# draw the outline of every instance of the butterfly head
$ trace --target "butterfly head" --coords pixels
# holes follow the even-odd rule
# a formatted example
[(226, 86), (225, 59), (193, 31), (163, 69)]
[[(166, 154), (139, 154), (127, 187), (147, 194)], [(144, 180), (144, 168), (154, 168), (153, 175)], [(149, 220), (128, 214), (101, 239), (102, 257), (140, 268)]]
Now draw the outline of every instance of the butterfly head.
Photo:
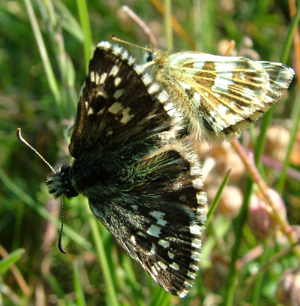
[(46, 184), (48, 185), (49, 193), (53, 194), (56, 199), (62, 195), (64, 195), (68, 198), (77, 197), (78, 193), (74, 187), (71, 180), (71, 173), (72, 169), (70, 165), (65, 164), (60, 167), (60, 170), (55, 173), (50, 175), (47, 179)]
[(169, 60), (169, 57), (166, 55), (169, 54), (165, 52), (160, 50), (146, 50), (143, 55), (142, 62), (144, 63), (143, 67), (145, 68), (152, 67), (152, 69), (154, 69), (155, 76), (160, 71), (164, 69), (164, 67), (168, 64)]
[(156, 57), (156, 53), (153, 51), (154, 52), (146, 51), (145, 51), (143, 55), (143, 62), (148, 63), (152, 62), (154, 61)]

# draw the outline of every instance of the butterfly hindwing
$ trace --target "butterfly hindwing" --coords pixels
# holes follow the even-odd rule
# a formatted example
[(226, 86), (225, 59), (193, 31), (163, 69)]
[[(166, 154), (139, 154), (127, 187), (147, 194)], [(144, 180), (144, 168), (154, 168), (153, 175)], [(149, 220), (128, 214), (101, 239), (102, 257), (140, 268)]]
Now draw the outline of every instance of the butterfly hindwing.
[(119, 183), (120, 189), (116, 192), (110, 192), (110, 201), (97, 196), (89, 198), (91, 210), (114, 235), (127, 252), (141, 264), (159, 284), (171, 293), (183, 297), (187, 294), (195, 280), (199, 266), (201, 247), (201, 236), (205, 226), (206, 216), (205, 209), (206, 197), (200, 177), (200, 165), (195, 154), (191, 153), (187, 144), (176, 143), (168, 146), (139, 162), (134, 169), (127, 169), (123, 173), (123, 177), (119, 176), (123, 184)]
[(243, 57), (228, 57), (203, 54), (196, 52), (185, 52), (168, 55), (158, 52), (154, 62), (154, 73), (158, 82), (163, 84), (183, 115), (187, 120), (190, 131), (194, 131), (199, 139), (213, 140), (232, 139), (238, 137), (243, 130), (255, 121), (276, 102), (285, 89), (287, 89), (294, 75), (293, 69), (279, 63), (253, 61)]

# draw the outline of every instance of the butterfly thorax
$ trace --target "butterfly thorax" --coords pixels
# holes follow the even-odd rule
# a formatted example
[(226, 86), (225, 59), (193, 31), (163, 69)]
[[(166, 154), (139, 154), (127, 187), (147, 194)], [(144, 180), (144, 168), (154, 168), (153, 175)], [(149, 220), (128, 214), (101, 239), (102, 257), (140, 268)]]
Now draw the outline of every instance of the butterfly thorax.
[(170, 55), (166, 52), (165, 52), (158, 50), (153, 55), (153, 59), (155, 62), (155, 67), (157, 70), (162, 69), (168, 66), (169, 62), (169, 58), (168, 55)]
[(54, 194), (54, 197), (57, 198), (63, 195), (69, 198), (76, 197), (80, 193), (85, 195), (85, 191), (90, 188), (90, 189), (97, 184), (97, 187), (101, 189), (101, 185), (104, 188), (111, 184), (111, 179), (114, 175), (103, 166), (96, 164), (90, 165), (82, 164), (76, 161), (71, 165), (65, 164), (61, 166), (60, 170), (53, 174), (49, 176), (46, 182), (50, 193)]

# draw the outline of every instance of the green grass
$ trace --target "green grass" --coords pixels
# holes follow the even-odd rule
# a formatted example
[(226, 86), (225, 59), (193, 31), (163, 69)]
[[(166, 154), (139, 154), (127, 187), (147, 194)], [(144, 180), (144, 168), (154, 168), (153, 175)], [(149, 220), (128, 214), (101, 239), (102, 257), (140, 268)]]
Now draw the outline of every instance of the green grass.
[[(182, 300), (167, 293), (154, 282), (149, 275), (116, 244), (113, 238), (89, 210), (87, 200), (81, 197), (66, 201), (63, 246), (68, 255), (61, 254), (57, 247), (57, 235), (60, 227), (59, 212), (60, 201), (51, 199), (44, 182), (49, 170), (32, 152), (18, 142), (15, 135), (17, 127), (22, 127), (23, 136), (53, 165), (69, 162), (67, 128), (73, 122), (80, 88), (84, 81), (87, 65), (94, 45), (102, 40), (108, 40), (111, 34), (142, 46), (148, 44), (147, 37), (136, 24), (121, 12), (122, 1), (95, 1), (25, 0), (0, 3), (0, 164), (0, 255), (5, 257), (0, 263), (0, 304), (7, 305), (33, 305), (44, 300), (53, 305), (202, 305), (206, 299), (213, 298), (227, 305), (276, 305), (275, 292), (279, 279), (285, 270), (300, 263), (292, 251), (265, 267), (275, 255), (289, 247), (289, 243), (273, 245), (271, 238), (261, 243), (251, 231), (246, 222), (247, 203), (253, 189), (253, 182), (245, 175), (240, 185), (244, 193), (244, 205), (241, 214), (234, 220), (216, 213), (210, 216), (210, 222), (204, 238), (201, 268), (194, 287), (186, 298)], [(173, 45), (173, 50), (190, 50), (195, 45), (199, 51), (217, 54), (220, 39), (235, 40), (238, 52), (243, 46), (243, 37), (250, 36), (254, 45), (250, 49), (255, 51), (262, 60), (281, 61), (291, 66), (294, 52), (292, 41), (293, 28), (299, 24), (299, 15), (291, 23), (287, 1), (167, 1), (167, 16), (171, 12), (186, 33), (175, 27), (172, 35), (170, 21), (162, 16), (149, 1), (132, 1), (131, 9), (154, 29), (161, 48), (166, 49)], [(294, 81), (286, 96), (273, 111), (255, 126), (262, 126), (260, 138), (255, 139), (255, 158), (263, 177), (269, 186), (278, 190), (286, 204), (290, 224), (298, 224), (300, 201), (299, 182), (289, 176), (288, 167), (300, 170), (290, 163), (290, 154), (299, 125), (299, 95)], [(265, 144), (264, 132), (268, 129), (269, 122), (285, 122), (289, 121), (291, 139), (283, 165), (283, 171), (270, 172), (259, 160)], [(239, 271), (235, 267), (236, 261), (258, 246), (263, 247), (262, 255), (245, 264)], [(141, 51), (135, 48), (128, 48), (133, 55), (140, 59)], [(250, 286), (249, 280), (255, 271), (261, 271)], [(13, 272), (13, 263), (20, 274)]]

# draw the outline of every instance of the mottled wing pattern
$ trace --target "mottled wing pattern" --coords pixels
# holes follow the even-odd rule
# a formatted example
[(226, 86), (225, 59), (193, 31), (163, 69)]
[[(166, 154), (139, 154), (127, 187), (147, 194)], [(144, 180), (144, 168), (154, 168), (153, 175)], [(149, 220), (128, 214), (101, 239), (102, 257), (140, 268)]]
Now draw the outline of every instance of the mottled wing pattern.
[(110, 193), (110, 202), (106, 203), (101, 197), (89, 198), (92, 211), (113, 234), (130, 255), (139, 262), (148, 271), (152, 278), (170, 293), (184, 297), (192, 286), (196, 277), (199, 267), (201, 248), (201, 236), (205, 227), (206, 217), (205, 205), (206, 197), (200, 176), (200, 165), (196, 156), (189, 148), (188, 144), (175, 143), (168, 145), (154, 154), (146, 157), (137, 164), (135, 168), (128, 169), (124, 177), (124, 184), (119, 184), (120, 188), (117, 193)]
[(114, 151), (125, 144), (135, 143), (152, 135), (148, 135), (153, 126), (156, 128), (156, 135), (160, 132), (167, 132), (179, 128), (180, 120), (177, 116), (166, 92), (161, 90), (158, 84), (153, 82), (151, 78), (140, 65), (135, 64), (135, 59), (129, 55), (127, 51), (123, 48), (105, 41), (99, 43), (90, 62), (87, 76), (84, 84), (81, 90), (80, 99), (77, 108), (77, 113), (73, 130), (71, 136), (71, 142), (69, 149), (72, 156), (76, 158), (85, 158), (85, 154), (91, 155), (91, 151), (98, 150)]
[(158, 54), (155, 60), (155, 73), (158, 82), (164, 84), (170, 95), (178, 104), (179, 108), (187, 119), (190, 130), (195, 131), (199, 139), (215, 140), (230, 139), (238, 137), (243, 130), (255, 121), (267, 110), (271, 107), (289, 85), (294, 75), (293, 69), (279, 63), (253, 61), (242, 57), (227, 57), (191, 52), (183, 52), (167, 56)]
[(50, 192), (57, 194), (81, 193), (89, 199), (91, 210), (133, 258), (137, 260), (161, 286), (171, 293), (184, 298), (195, 280), (199, 266), (201, 247), (201, 237), (207, 216), (205, 210), (206, 198), (200, 175), (200, 164), (196, 155), (192, 151), (189, 143), (177, 142), (176, 137), (183, 124), (181, 117), (165, 91), (161, 91), (157, 83), (153, 82), (140, 65), (136, 65), (125, 49), (103, 42), (98, 45), (90, 62), (88, 75), (82, 89), (69, 149), (74, 159), (72, 166), (67, 166), (49, 180)]

